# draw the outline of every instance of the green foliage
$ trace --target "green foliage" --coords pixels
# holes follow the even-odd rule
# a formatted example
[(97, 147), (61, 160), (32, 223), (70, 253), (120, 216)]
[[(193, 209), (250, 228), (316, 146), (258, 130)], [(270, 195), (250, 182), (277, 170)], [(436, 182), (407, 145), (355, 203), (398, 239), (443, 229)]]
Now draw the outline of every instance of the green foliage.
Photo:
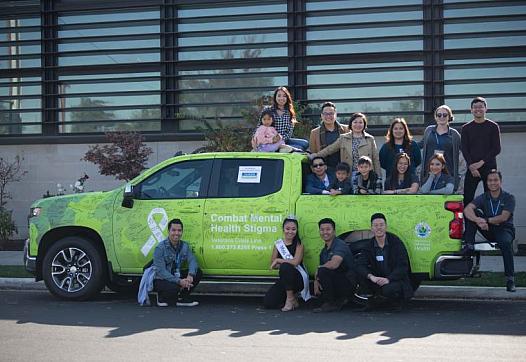
[(208, 120), (201, 120), (205, 126), (205, 129), (197, 128), (204, 133), (206, 145), (194, 152), (224, 152), (247, 151), (251, 151), (251, 141), (252, 133), (254, 128), (243, 128), (225, 125), (219, 120), (215, 120), (215, 128)]
[(102, 175), (114, 175), (116, 179), (128, 181), (139, 175), (141, 171), (145, 169), (145, 165), (148, 159), (149, 155), (153, 153), (152, 149), (144, 144), (142, 134), (135, 132), (107, 132), (106, 137), (111, 144), (90, 146), (84, 157), (81, 159), (95, 164), (99, 166), (99, 170)]
[(0, 240), (7, 240), (13, 236), (18, 231), (14, 222), (12, 218), (12, 211), (9, 211), (2, 207), (0, 207)]

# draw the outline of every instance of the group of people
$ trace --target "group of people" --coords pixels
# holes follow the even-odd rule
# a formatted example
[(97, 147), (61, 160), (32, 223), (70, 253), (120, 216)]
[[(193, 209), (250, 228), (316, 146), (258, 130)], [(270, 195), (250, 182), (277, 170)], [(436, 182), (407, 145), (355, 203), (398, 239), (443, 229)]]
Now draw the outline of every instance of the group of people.
[[(504, 258), (507, 291), (515, 291), (512, 244), (515, 237), (513, 218), (515, 203), (514, 196), (501, 189), (502, 175), (497, 169), (497, 156), (501, 153), (500, 130), (498, 124), (486, 117), (488, 107), (486, 99), (479, 97), (473, 98), (470, 104), (473, 120), (463, 125), (460, 133), (449, 125), (455, 120), (452, 109), (446, 105), (439, 106), (434, 113), (435, 124), (429, 125), (425, 130), (422, 138), (418, 143), (414, 140), (404, 118), (394, 118), (385, 137), (386, 141), (378, 151), (374, 137), (367, 132), (367, 118), (365, 114), (358, 112), (351, 115), (347, 125), (338, 122), (336, 105), (332, 102), (324, 102), (321, 107), (321, 124), (312, 130), (309, 141), (293, 138), (294, 118), (293, 102), (290, 92), (283, 86), (274, 91), (273, 105), (262, 113), (267, 118), (265, 122), (261, 121), (253, 141), (254, 151), (267, 151), (270, 143), (278, 143), (282, 145), (272, 149), (288, 152), (300, 150), (310, 152), (311, 172), (306, 178), (305, 193), (334, 195), (347, 194), (441, 194), (464, 193), (465, 221), (464, 249), (467, 254), (473, 252), (476, 231), (480, 230), (487, 239), (498, 244)], [(264, 139), (259, 136), (262, 127), (273, 130), (273, 138)], [(484, 194), (475, 199), (476, 189), (481, 181), (484, 188)], [(385, 182), (382, 182), (382, 168), (385, 172)]]
[[(351, 299), (357, 290), (362, 294), (356, 295), (361, 298), (368, 297), (368, 303), (364, 309), (369, 309), (377, 306), (390, 305), (400, 308), (403, 302), (411, 297), (413, 293), (409, 278), (408, 256), (404, 244), (395, 236), (386, 232), (387, 224), (385, 215), (378, 213), (371, 216), (371, 229), (375, 237), (354, 256), (346, 242), (336, 237), (336, 224), (331, 218), (323, 218), (318, 223), (320, 237), (324, 244), (319, 256), (319, 265), (315, 274), (312, 293), (320, 300), (313, 312), (330, 312), (339, 310)], [(148, 301), (148, 290), (156, 291), (156, 305), (162, 307), (172, 305), (190, 307), (198, 305), (197, 301), (190, 299), (190, 293), (200, 283), (202, 272), (188, 243), (182, 240), (184, 223), (179, 219), (171, 219), (168, 224), (168, 238), (159, 243), (154, 252), (152, 265), (146, 270), (142, 280), (139, 295), (139, 302), (145, 305)], [(279, 277), (267, 292), (264, 298), (264, 307), (269, 308), (279, 308), (284, 312), (293, 311), (299, 307), (298, 296), (307, 301), (312, 298), (309, 277), (303, 262), (304, 248), (298, 233), (299, 226), (296, 217), (290, 216), (283, 221), (283, 238), (276, 240), (271, 256), (270, 269), (279, 269)]]
[[(371, 230), (375, 236), (354, 255), (346, 242), (338, 238), (335, 233), (336, 227), (334, 220), (325, 217), (318, 222), (320, 237), (324, 244), (319, 256), (319, 265), (316, 271), (313, 286), (313, 292), (320, 302), (313, 312), (331, 312), (340, 310), (354, 296), (367, 300), (364, 310), (382, 306), (391, 306), (399, 309), (405, 301), (412, 297), (413, 291), (409, 277), (408, 255), (404, 245), (396, 236), (387, 232), (387, 223), (385, 215), (381, 213), (376, 213), (371, 216)], [(287, 217), (283, 223), (283, 238), (277, 241), (271, 257), (271, 268), (279, 269), (279, 280), (269, 289), (264, 298), (264, 307), (269, 308), (280, 308), (285, 312), (292, 311), (299, 306), (297, 294), (306, 302), (311, 298), (307, 273), (302, 263), (304, 251), (298, 233), (298, 221), (293, 217)]]
[[(459, 165), (463, 157), (468, 165), (464, 180), (464, 203), (465, 229), (463, 251), (468, 254), (473, 253), (476, 232), (480, 231), (487, 240), (497, 243), (503, 256), (507, 292), (515, 291), (512, 241), (516, 238), (513, 220), (515, 197), (502, 189), (502, 174), (498, 171), (496, 158), (501, 150), (499, 126), (486, 118), (487, 102), (480, 96), (470, 101), (473, 120), (463, 125), (460, 133), (448, 125), (453, 119), (452, 110), (445, 104), (435, 110), (435, 124), (427, 127), (420, 143), (413, 140), (404, 118), (395, 118), (387, 131), (386, 142), (378, 152), (374, 137), (366, 132), (368, 118), (362, 113), (352, 114), (347, 127), (338, 122), (335, 103), (327, 102), (322, 105), (321, 125), (311, 131), (310, 144), (311, 173), (308, 177), (305, 190), (311, 194), (411, 194), (419, 192), (434, 194), (450, 194), (459, 189), (460, 179)], [(391, 301), (397, 306), (412, 296), (407, 252), (402, 241), (386, 231), (387, 223), (385, 215), (377, 213), (371, 216), (371, 229), (374, 236), (358, 255), (354, 256), (347, 244), (336, 236), (334, 220), (327, 218), (319, 220), (319, 234), (324, 243), (314, 281), (313, 292), (323, 303), (314, 311), (327, 312), (338, 310), (347, 302), (358, 285), (360, 293), (371, 295), (367, 309)], [(171, 303), (181, 306), (195, 306), (197, 302), (189, 299), (190, 293), (200, 281), (202, 273), (188, 244), (182, 241), (183, 223), (177, 218), (168, 223), (168, 238), (160, 243), (154, 252), (153, 265), (146, 274), (157, 294), (157, 305), (166, 306)], [(283, 221), (283, 238), (276, 241), (271, 257), (270, 269), (279, 269), (279, 279), (267, 292), (264, 301), (266, 308), (280, 308), (285, 312), (295, 310), (299, 306), (297, 294), (305, 301), (311, 298), (308, 275), (303, 263), (304, 249), (298, 234), (298, 221), (292, 217)], [(274, 94), (274, 106), (262, 113), (261, 122), (252, 141), (256, 151), (277, 151), (284, 147), (286, 152), (309, 149), (309, 141), (292, 138), (295, 118), (291, 95), (285, 87), (279, 87)], [(474, 199), (477, 186), (482, 181), (485, 192)], [(427, 166), (420, 171), (421, 185), (416, 172), (422, 161)], [(387, 177), (382, 189), (381, 168), (385, 169)], [(188, 269), (181, 270), (183, 264), (188, 265)]]

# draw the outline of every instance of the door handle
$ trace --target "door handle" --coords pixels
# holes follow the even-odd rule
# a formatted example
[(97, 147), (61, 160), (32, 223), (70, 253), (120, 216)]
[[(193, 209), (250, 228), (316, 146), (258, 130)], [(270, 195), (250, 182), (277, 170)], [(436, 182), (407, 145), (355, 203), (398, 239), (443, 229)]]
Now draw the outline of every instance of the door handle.
[(270, 207), (265, 209), (262, 211), (265, 213), (282, 213), (285, 211), (272, 207)]
[(199, 209), (184, 208), (182, 209), (177, 210), (182, 213), (199, 213), (202, 211)]

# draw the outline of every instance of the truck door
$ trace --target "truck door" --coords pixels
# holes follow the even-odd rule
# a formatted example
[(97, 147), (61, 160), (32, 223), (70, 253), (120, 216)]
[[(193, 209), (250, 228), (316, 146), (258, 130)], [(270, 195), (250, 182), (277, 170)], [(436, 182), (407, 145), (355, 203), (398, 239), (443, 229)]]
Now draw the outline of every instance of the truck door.
[(209, 196), (206, 201), (203, 225), (203, 259), (208, 273), (217, 274), (269, 275), (270, 257), (275, 240), (282, 237), (282, 221), (291, 211), (289, 207), (290, 196), (286, 189), (291, 182), (284, 182), (284, 159), (255, 158), (215, 158)]
[(134, 268), (141, 271), (143, 266), (152, 259), (154, 249), (158, 243), (167, 237), (167, 223), (174, 218), (180, 218), (184, 225), (183, 240), (188, 241), (201, 264), (203, 262), (198, 249), (203, 239), (203, 219), (204, 201), (206, 197), (213, 162), (211, 158), (177, 162), (159, 170), (134, 186), (134, 195), (133, 206), (129, 208), (122, 206), (119, 202), (115, 207), (113, 229), (116, 256), (123, 272), (134, 272), (129, 268)]

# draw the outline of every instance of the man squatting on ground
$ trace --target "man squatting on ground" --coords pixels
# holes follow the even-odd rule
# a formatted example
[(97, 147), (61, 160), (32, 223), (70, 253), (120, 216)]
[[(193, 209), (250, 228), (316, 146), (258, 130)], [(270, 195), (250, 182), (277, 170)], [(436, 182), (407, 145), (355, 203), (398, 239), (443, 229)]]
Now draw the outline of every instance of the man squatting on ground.
[(329, 218), (325, 218), (318, 221), (320, 235), (325, 244), (324, 248), (320, 251), (320, 264), (315, 275), (314, 286), (314, 294), (321, 297), (323, 304), (318, 308), (314, 309), (314, 312), (331, 312), (339, 310), (347, 301), (351, 294), (354, 290), (356, 285), (353, 269), (353, 256), (351, 250), (345, 242), (335, 236), (335, 222)]
[[(155, 274), (154, 281), (154, 289), (158, 294), (157, 305), (163, 307), (168, 306), (168, 304), (180, 306), (196, 306), (199, 302), (190, 300), (189, 296), (191, 292), (199, 283), (202, 273), (198, 266), (196, 259), (188, 243), (182, 240), (183, 230), (183, 222), (179, 219), (172, 219), (168, 224), (168, 238), (159, 243), (154, 251), (153, 260), (153, 265)], [(181, 269), (186, 266), (189, 269)]]
[(359, 278), (360, 288), (363, 291), (370, 291), (373, 295), (368, 302), (368, 308), (372, 308), (386, 302), (395, 305), (395, 307), (401, 308), (403, 301), (410, 299), (413, 295), (413, 290), (409, 278), (408, 254), (402, 241), (397, 237), (392, 234), (386, 232), (387, 226), (385, 214), (380, 213), (376, 213), (371, 216), (371, 228), (374, 235), (367, 247), (362, 250), (360, 254), (356, 257), (356, 270)]

